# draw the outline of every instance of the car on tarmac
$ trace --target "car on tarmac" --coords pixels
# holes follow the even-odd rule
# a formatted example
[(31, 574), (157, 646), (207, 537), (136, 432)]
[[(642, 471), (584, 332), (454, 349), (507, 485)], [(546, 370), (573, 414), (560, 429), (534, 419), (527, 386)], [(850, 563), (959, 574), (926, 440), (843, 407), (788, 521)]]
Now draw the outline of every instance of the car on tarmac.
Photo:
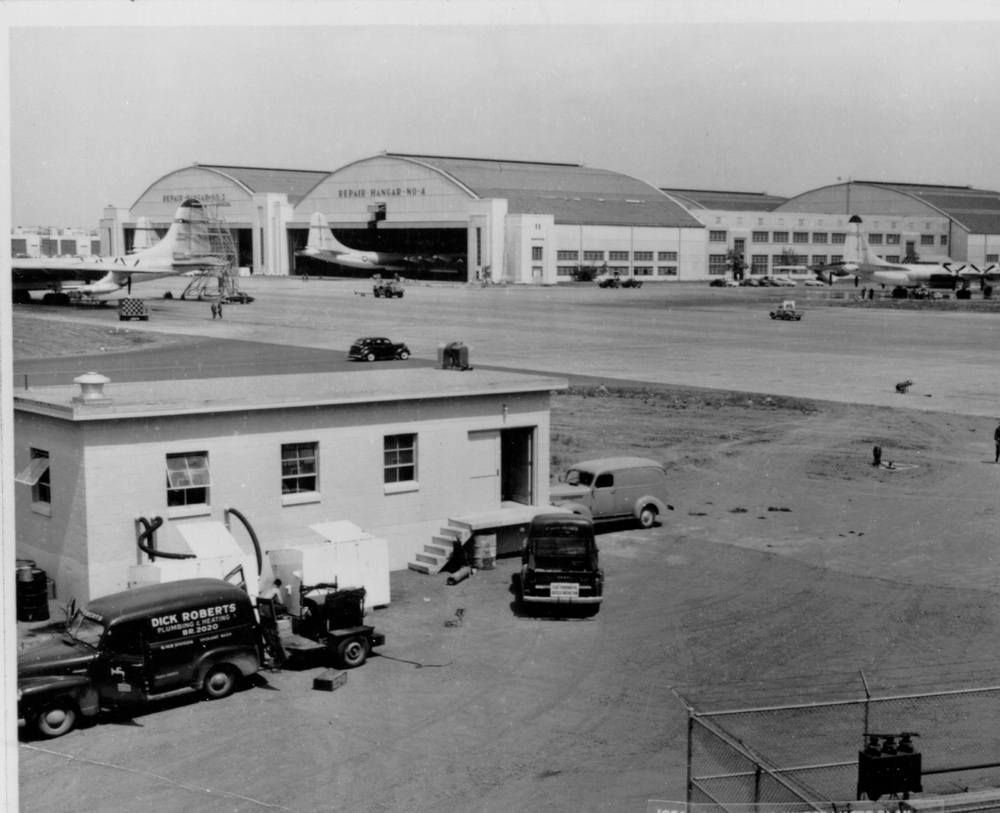
[(398, 359), (405, 360), (412, 354), (405, 343), (395, 343), (384, 337), (364, 337), (356, 340), (352, 345), (348, 354), (348, 360), (363, 361), (390, 360)]
[(249, 304), (254, 301), (254, 297), (242, 291), (239, 291), (223, 296), (221, 301), (226, 304)]
[(825, 283), (817, 279), (808, 279), (803, 282), (804, 287), (825, 287)]
[(709, 282), (709, 287), (726, 287), (727, 280), (721, 279), (715, 279)]
[(635, 288), (637, 289), (642, 287), (643, 282), (634, 278), (635, 277), (629, 277), (622, 281), (621, 286), (623, 288)]

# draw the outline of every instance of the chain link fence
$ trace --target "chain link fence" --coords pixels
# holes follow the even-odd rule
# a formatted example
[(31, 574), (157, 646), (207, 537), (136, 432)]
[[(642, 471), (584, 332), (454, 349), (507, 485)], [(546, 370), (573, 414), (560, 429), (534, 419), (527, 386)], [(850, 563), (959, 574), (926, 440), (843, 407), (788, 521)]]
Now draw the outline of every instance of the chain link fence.
[[(744, 805), (763, 805), (787, 813), (859, 809), (852, 801), (862, 796), (858, 783), (859, 752), (865, 748), (868, 734), (895, 735), (911, 731), (916, 751), (921, 755), (921, 797), (938, 796), (1000, 788), (1000, 686), (944, 692), (877, 697), (736, 710), (698, 711), (682, 698), (688, 709), (688, 807), (711, 812), (732, 813)], [(895, 805), (866, 803), (861, 808), (886, 810)], [(1000, 791), (995, 804), (981, 809), (1000, 809)]]

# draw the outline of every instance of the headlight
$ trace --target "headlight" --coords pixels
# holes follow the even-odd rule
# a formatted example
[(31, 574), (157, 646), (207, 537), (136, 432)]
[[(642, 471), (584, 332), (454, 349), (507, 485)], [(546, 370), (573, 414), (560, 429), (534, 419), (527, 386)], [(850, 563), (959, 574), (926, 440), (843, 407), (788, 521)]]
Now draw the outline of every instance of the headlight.
[(17, 694), (17, 702), (20, 702), (22, 698), (23, 694), (22, 690), (18, 687)]

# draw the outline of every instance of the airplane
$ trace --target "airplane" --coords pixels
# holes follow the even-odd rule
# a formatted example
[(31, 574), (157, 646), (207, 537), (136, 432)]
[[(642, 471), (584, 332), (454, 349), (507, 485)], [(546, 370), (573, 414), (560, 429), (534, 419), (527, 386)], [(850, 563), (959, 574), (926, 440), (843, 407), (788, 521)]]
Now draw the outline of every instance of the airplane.
[(411, 255), (372, 251), (362, 251), (350, 248), (339, 242), (334, 236), (323, 214), (317, 211), (311, 217), (308, 241), (305, 248), (296, 251), (296, 255), (318, 259), (357, 269), (398, 272), (426, 268), (460, 268), (464, 263), (463, 254)]
[(905, 288), (918, 287), (955, 289), (960, 285), (976, 280), (983, 282), (1000, 278), (1000, 267), (995, 263), (982, 270), (969, 263), (888, 263), (872, 251), (866, 235), (861, 232), (862, 219), (855, 214), (849, 222), (856, 225), (855, 234), (847, 236), (844, 259), (838, 262), (812, 267), (819, 278), (831, 285), (834, 281), (834, 277), (845, 278), (853, 277), (856, 286), (861, 282)]
[(227, 264), (228, 260), (211, 251), (207, 219), (203, 205), (195, 199), (187, 199), (176, 211), (173, 222), (165, 236), (155, 245), (137, 250), (130, 254), (112, 257), (53, 258), (17, 258), (12, 260), (12, 284), (15, 302), (30, 302), (30, 290), (45, 290), (49, 292), (43, 298), (44, 303), (68, 304), (72, 298), (106, 296), (125, 288), (130, 294), (132, 282), (144, 282), (170, 276), (221, 268)]

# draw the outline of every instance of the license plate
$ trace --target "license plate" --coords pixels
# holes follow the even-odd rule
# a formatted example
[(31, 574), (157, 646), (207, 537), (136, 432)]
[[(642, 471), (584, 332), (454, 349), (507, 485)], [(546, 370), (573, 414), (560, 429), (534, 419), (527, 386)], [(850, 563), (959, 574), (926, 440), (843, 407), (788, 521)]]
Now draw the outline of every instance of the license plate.
[(552, 583), (550, 587), (550, 595), (554, 598), (579, 598), (579, 583)]

